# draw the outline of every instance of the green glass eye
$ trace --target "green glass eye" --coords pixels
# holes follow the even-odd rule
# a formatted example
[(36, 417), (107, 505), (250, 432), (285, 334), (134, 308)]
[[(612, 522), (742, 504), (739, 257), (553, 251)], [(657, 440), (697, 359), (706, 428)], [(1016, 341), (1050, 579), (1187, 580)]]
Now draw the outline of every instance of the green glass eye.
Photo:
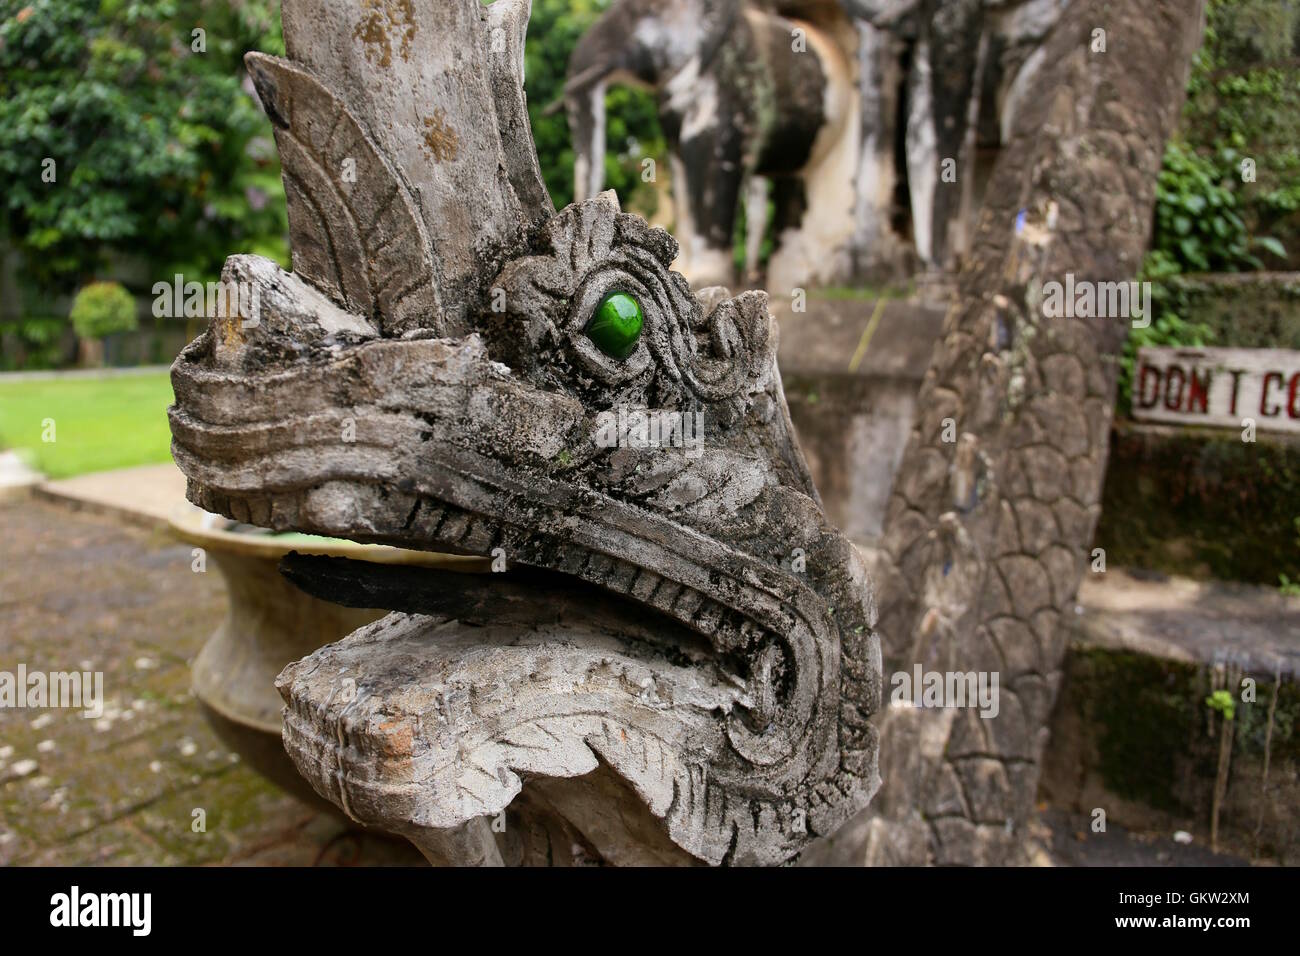
[(643, 314), (639, 302), (629, 293), (616, 291), (605, 295), (585, 328), (585, 332), (597, 348), (610, 357), (620, 361), (625, 359), (634, 351), (643, 326)]

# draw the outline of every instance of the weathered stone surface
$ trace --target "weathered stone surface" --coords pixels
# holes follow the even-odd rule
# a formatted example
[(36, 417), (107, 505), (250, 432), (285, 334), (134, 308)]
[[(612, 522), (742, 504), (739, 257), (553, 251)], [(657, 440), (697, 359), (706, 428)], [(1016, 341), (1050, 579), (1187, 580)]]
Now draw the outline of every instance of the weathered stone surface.
[(1102, 511), (1095, 544), (1105, 549), (1109, 566), (1133, 566), (1159, 572), (1277, 585), (1281, 574), (1300, 581), (1300, 550), (1295, 547), (1295, 503), (1300, 493), (1300, 438), (1259, 433), (1256, 443), (1242, 443), (1240, 430), (1182, 428), (1120, 422), (1109, 437), (1109, 464), (1101, 501)]
[[(382, 215), (327, 220), (314, 234), (327, 250), (358, 240), (369, 256), (362, 265), (375, 269), (374, 254), (392, 254), (392, 269), (411, 269), (413, 263), (428, 262), (433, 281), (420, 272), (385, 288), (400, 301), (404, 292), (417, 297), (409, 312), (383, 313), (399, 332), (416, 327), (454, 334), (465, 329), (469, 312), (479, 304), (482, 277), (523, 245), (525, 230), (542, 210), (524, 208), (539, 199), (536, 193), (521, 198), (513, 185), (527, 178), (512, 159), (521, 148), (533, 153), (530, 134), (511, 125), (512, 138), (526, 138), (527, 146), (506, 147), (497, 117), (499, 81), (493, 81), (497, 63), (511, 51), (505, 9), (493, 18), (500, 37), (495, 54), (486, 11), (476, 0), (416, 3), (393, 0), (344, 0), (324, 6), (310, 0), (290, 0), (281, 6), (288, 64), (253, 55), (250, 64), (256, 83), (263, 64), (275, 63), (282, 72), (310, 76), (308, 96), (295, 100), (295, 110), (304, 110), (303, 128), (319, 131), (317, 156), (299, 162), (289, 139), (302, 143), (295, 116), (276, 130), (288, 186), (304, 185), (307, 203), (316, 207), (329, 192), (307, 179), (313, 173), (328, 180), (342, 197), (368, 191), (397, 205), (376, 207)], [(402, 229), (401, 247), (376, 241), (386, 219), (399, 208), (411, 210), (415, 229)], [(356, 158), (355, 185), (342, 180), (346, 158)], [(362, 156), (370, 152), (382, 163), (372, 171), (364, 168)], [(294, 239), (295, 270), (300, 246), (296, 229)], [(348, 297), (350, 306), (364, 308), (365, 303)]]
[[(1041, 290), (1048, 277), (1087, 274), (1093, 281), (1130, 279), (1141, 260), (1163, 143), (1174, 127), (1183, 97), (1187, 66), (1199, 40), (1202, 6), (1197, 2), (1106, 3), (1072, 0), (1048, 41), (1041, 77), (1046, 95), (1023, 104), (990, 186), (971, 260), (960, 276), (960, 293), (917, 399), (919, 413), (895, 483), (878, 569), (887, 672), (909, 669), (913, 663), (1000, 675), (1001, 708), (987, 731), (964, 719), (952, 722), (935, 762), (953, 766), (968, 801), (960, 814), (933, 819), (926, 853), (912, 862), (979, 863), (1013, 861), (1034, 789), (1064, 644), (1054, 633), (1071, 606), (1084, 565), (1081, 558), (1098, 511), (1115, 387), (1116, 358), (1127, 330), (1121, 318), (1052, 320), (1041, 307)], [(888, 820), (872, 834), (887, 841), (896, 826), (900, 846), (914, 847), (915, 812), (934, 770), (887, 777), (887, 789), (872, 808)], [(882, 730), (882, 765), (893, 766), (895, 748), (910, 748), (912, 734), (891, 736), (893, 707)], [(925, 410), (938, 402), (951, 407), (959, 440), (949, 441)], [(1092, 30), (1105, 23), (1110, 46), (1105, 54), (1091, 52)], [(1048, 513), (1070, 517), (1070, 539), (1048, 521)], [(1006, 555), (1012, 514), (1022, 551)], [(919, 720), (943, 721), (937, 712), (923, 712)]]
[(772, 308), (781, 330), (779, 356), (784, 388), (797, 434), (829, 519), (855, 541), (869, 541), (880, 535), (896, 469), (914, 419), (916, 394), (944, 316), (942, 310), (909, 301), (882, 300), (874, 296), (845, 299), (820, 298), (812, 292), (803, 312), (794, 312), (786, 300), (773, 299)]
[[(301, 308), (278, 305), (265, 348), (250, 327), (238, 350), (217, 344), (218, 325), (184, 351), (174, 367), (173, 450), (196, 504), (272, 527), (495, 557), (513, 569), (478, 581), (373, 568), (389, 582), (307, 561), (286, 569), (309, 589), (343, 601), (384, 599), (400, 613), (308, 657), (282, 674), (286, 747), (314, 788), (360, 819), (408, 835), (435, 862), (537, 862), (571, 836), (599, 859), (780, 863), (863, 808), (878, 784), (875, 733), (867, 721), (880, 702), (874, 605), (857, 549), (826, 521), (793, 433), (776, 364), (776, 332), (763, 294), (711, 290), (698, 299), (671, 266), (677, 245), (603, 194), (554, 214), (529, 187), (532, 167), (503, 140), (521, 136), (518, 46), (523, 6), (492, 15), (460, 0), (410, 16), (406, 6), (342, 3), (313, 21), (297, 3), (284, 11), (289, 62), (253, 58), (280, 128), (288, 181), (312, 166), (294, 151), (339, 159), (337, 135), (362, 135), (372, 181), (347, 193), (328, 171), (320, 195), (337, 199), (337, 216), (301, 219), (294, 248), (353, 250), (308, 259), (301, 280), (261, 267), (245, 273), (279, 292), (304, 279), (379, 335), (340, 341), (344, 322), (306, 293)], [(585, 332), (594, 309), (614, 290), (637, 297), (645, 321), (632, 352), (619, 361), (599, 350)], [(379, 246), (369, 226), (350, 232), (348, 219), (375, 189), (397, 220)], [(613, 425), (649, 407), (679, 429), (654, 441)], [(433, 144), (404, 127), (415, 108), (436, 118)], [(375, 262), (400, 246), (401, 281), (381, 282)], [(520, 825), (508, 840), (481, 819), (509, 808)], [(626, 833), (590, 796), (617, 791)], [(436, 57), (416, 50), (435, 22), (441, 38)], [(520, 794), (523, 777), (551, 778), (548, 786)], [(506, 52), (491, 59), (482, 54), (499, 34)]]
[(227, 288), (257, 289), (256, 299), (241, 306), (242, 310), (228, 307), (214, 319), (212, 340), (214, 365), (235, 367), (272, 362), (288, 362), (324, 351), (337, 352), (340, 347), (379, 337), (379, 330), (365, 318), (339, 308), (327, 297), (295, 273), (285, 273), (272, 262), (257, 256), (230, 256), (222, 270), (222, 283)]
[[(1013, 119), (1022, 108), (1046, 59), (1043, 43), (1067, 4), (1061, 0), (908, 0), (901, 2), (790, 0), (776, 5), (750, 0), (615, 0), (584, 34), (571, 55), (564, 97), (575, 147), (575, 197), (595, 196), (603, 183), (606, 88), (615, 83), (634, 84), (657, 92), (660, 123), (670, 149), (675, 230), (682, 242), (681, 268), (695, 284), (731, 282), (733, 229), (742, 197), (745, 204), (749, 277), (757, 277), (759, 245), (765, 233), (770, 181), (775, 247), (767, 266), (767, 287), (775, 292), (858, 279), (896, 278), (917, 268), (946, 268), (972, 252), (975, 218), (996, 152), (1009, 141)], [(894, 207), (904, 183), (907, 211)], [(896, 229), (893, 221), (910, 215), (910, 229)]]
[(768, 265), (772, 288), (827, 283), (846, 272), (854, 208), (843, 199), (851, 192), (856, 165), (859, 99), (853, 82), (852, 27), (835, 5), (822, 5), (819, 18), (790, 19), (791, 11), (740, 0), (618, 0), (607, 7), (573, 48), (564, 96), (575, 149), (575, 198), (594, 197), (604, 185), (605, 93), (610, 84), (630, 82), (656, 91), (660, 124), (669, 147), (675, 232), (682, 245), (678, 268), (697, 286), (731, 283), (735, 278), (731, 245), (742, 195), (746, 196), (751, 272), (758, 269), (757, 250), (765, 232), (768, 215), (767, 181), (771, 179), (778, 246)]

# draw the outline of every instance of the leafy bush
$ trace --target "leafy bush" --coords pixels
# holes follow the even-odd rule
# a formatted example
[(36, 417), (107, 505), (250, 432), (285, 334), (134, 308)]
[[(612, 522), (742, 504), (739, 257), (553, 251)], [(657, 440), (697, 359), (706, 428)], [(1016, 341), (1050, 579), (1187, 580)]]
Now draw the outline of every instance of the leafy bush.
[(1263, 264), (1253, 251), (1258, 248), (1284, 255), (1281, 244), (1272, 238), (1251, 238), (1241, 214), (1238, 193), (1229, 183), (1233, 182), (1242, 157), (1234, 148), (1225, 147), (1212, 157), (1200, 156), (1178, 140), (1167, 145), (1157, 184), (1152, 250), (1162, 255), (1162, 272), (1175, 265), (1178, 272), (1231, 272), (1263, 268)]
[(64, 334), (69, 324), (66, 317), (38, 316), (29, 316), (0, 323), (0, 371), (56, 369), (66, 361)]
[(1186, 302), (1179, 288), (1167, 281), (1183, 272), (1181, 263), (1166, 250), (1154, 250), (1147, 255), (1138, 277), (1139, 281), (1150, 282), (1152, 291), (1151, 307), (1153, 315), (1150, 324), (1145, 328), (1134, 328), (1126, 338), (1119, 376), (1119, 409), (1130, 408), (1132, 379), (1139, 348), (1162, 346), (1198, 347), (1213, 343), (1213, 330), (1206, 324), (1187, 321), (1182, 316), (1187, 314)]
[(1286, 251), (1276, 237), (1252, 236), (1242, 213), (1239, 172), (1242, 155), (1234, 148), (1224, 147), (1209, 157), (1199, 154), (1181, 140), (1168, 143), (1157, 182), (1151, 250), (1146, 257), (1137, 279), (1151, 283), (1153, 320), (1146, 329), (1133, 329), (1127, 339), (1119, 379), (1120, 408), (1130, 407), (1133, 371), (1138, 349), (1145, 346), (1199, 347), (1213, 344), (1214, 335), (1209, 325), (1189, 321), (1186, 298), (1172, 279), (1186, 273), (1251, 271), (1265, 268), (1257, 250), (1284, 257)]
[[(1300, 5), (1291, 0), (1209, 0), (1203, 45), (1192, 67), (1182, 125), (1183, 135), (1200, 153), (1211, 154), (1227, 149), (1237, 152), (1238, 213), (1252, 233), (1276, 236), (1291, 255), (1284, 263), (1272, 263), (1274, 268), (1300, 268)], [(1239, 164), (1243, 158), (1255, 163), (1255, 181), (1243, 184)]]
[(81, 288), (74, 301), (69, 315), (78, 336), (83, 339), (99, 339), (111, 334), (133, 330), (137, 327), (136, 304), (132, 296), (121, 284), (114, 282), (93, 282)]

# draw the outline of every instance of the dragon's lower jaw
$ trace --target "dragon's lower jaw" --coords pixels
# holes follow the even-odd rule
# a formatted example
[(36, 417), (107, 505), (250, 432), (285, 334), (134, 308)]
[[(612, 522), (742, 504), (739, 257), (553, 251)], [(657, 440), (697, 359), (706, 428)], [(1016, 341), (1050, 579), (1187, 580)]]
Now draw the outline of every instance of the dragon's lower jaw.
[[(286, 703), (283, 735), (287, 752), (316, 790), (361, 823), (404, 833), (439, 862), (478, 862), (484, 846), (508, 859), (532, 863), (567, 856), (575, 843), (596, 859), (615, 864), (687, 862), (769, 864), (784, 862), (801, 848), (813, 826), (795, 801), (776, 801), (762, 780), (745, 781), (729, 741), (732, 721), (752, 722), (752, 687), (697, 633), (628, 599), (596, 590), (571, 577), (519, 569), (500, 574), (467, 574), (290, 554), (283, 572), (308, 592), (354, 606), (394, 606), (402, 610), (287, 667), (276, 684)], [(510, 808), (511, 822), (495, 836), (447, 851), (448, 837)], [(559, 820), (572, 837), (535, 838)]]
[[(664, 651), (579, 622), (543, 626), (499, 625), (479, 626), (398, 612), (287, 668), (278, 683), (287, 705), (283, 737), (289, 754), (316, 789), (361, 822), (390, 827), (398, 820), (418, 844), (420, 830), (453, 830), (481, 817), (495, 817), (516, 799), (527, 779), (580, 777), (605, 764), (630, 786), (637, 800), (676, 846), (703, 862), (778, 862), (798, 851), (797, 838), (782, 846), (755, 839), (755, 820), (704, 779), (704, 770), (725, 746), (722, 716), (735, 710), (742, 691), (711, 666), (670, 661)], [(636, 861), (645, 841), (571, 820), (601, 858), (614, 863)], [(353, 680), (340, 687), (340, 672)]]

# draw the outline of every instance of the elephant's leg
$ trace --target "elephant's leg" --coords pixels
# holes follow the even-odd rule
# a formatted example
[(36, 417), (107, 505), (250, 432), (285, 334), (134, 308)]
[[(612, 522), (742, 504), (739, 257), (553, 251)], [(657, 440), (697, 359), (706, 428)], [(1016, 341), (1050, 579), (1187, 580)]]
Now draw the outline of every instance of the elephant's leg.
[(802, 179), (796, 176), (785, 176), (772, 179), (773, 229), (778, 237), (787, 231), (797, 229), (807, 211), (807, 207)]
[(750, 175), (745, 186), (745, 273), (743, 277), (746, 284), (757, 283), (761, 272), (761, 256), (762, 246), (769, 220), (768, 207), (769, 182), (764, 176)]
[(856, 22), (860, 128), (858, 161), (854, 191), (855, 211), (855, 230), (852, 242), (855, 277), (872, 280), (901, 278), (907, 271), (911, 250), (893, 226), (895, 193), (900, 180), (896, 143), (898, 129), (899, 89), (902, 78), (899, 42), (888, 30), (874, 26), (864, 20)]
[(935, 157), (939, 165), (931, 213), (931, 259), (940, 268), (952, 266), (953, 240), (961, 243), (963, 194), (973, 173), (974, 140), (966, 135), (971, 119), (972, 96), (977, 109), (982, 77), (978, 76), (981, 50), (984, 46), (979, 0), (951, 0), (939, 5), (931, 21), (927, 43), (929, 58), (932, 123), (935, 139)]
[(990, 62), (989, 71), (995, 79), (995, 103), (994, 112), (998, 122), (999, 145), (1005, 145), (1010, 141), (1016, 116), (1031, 94), (1035, 77), (1046, 61), (1045, 40), (1062, 16), (1064, 6), (1057, 0), (1024, 0), (1024, 2), (1002, 9), (986, 10), (988, 32), (996, 39), (997, 56)]
[[(804, 65), (816, 64), (817, 71), (801, 91), (790, 92), (795, 103), (805, 102), (811, 92), (822, 122), (815, 125), (806, 163), (797, 173), (802, 182), (806, 210), (797, 230), (784, 230), (779, 236), (779, 245), (769, 263), (768, 286), (776, 294), (787, 294), (791, 288), (823, 285), (845, 280), (851, 271), (853, 237), (856, 229), (854, 194), (859, 155), (859, 102), (852, 64), (830, 35), (803, 23), (809, 51), (801, 56)], [(781, 38), (788, 44), (788, 32)]]
[(731, 125), (729, 111), (719, 108), (716, 84), (710, 84), (715, 92), (703, 94), (682, 121), (682, 137), (672, 156), (673, 195), (676, 218), (674, 233), (680, 245), (680, 254), (675, 266), (695, 288), (717, 285), (728, 286), (734, 283), (735, 272), (732, 242), (743, 173), (742, 131)]
[(605, 94), (606, 83), (594, 83), (581, 95), (569, 99), (567, 103), (568, 119), (574, 142), (574, 202), (582, 202), (597, 195), (603, 189), (606, 127)]
[(948, 249), (950, 258), (957, 264), (969, 255), (971, 236), (974, 229), (978, 206), (976, 191), (979, 127), (981, 122), (980, 109), (990, 51), (991, 38), (987, 27), (980, 36), (968, 99), (964, 133), (961, 148), (959, 204), (948, 230)]
[(935, 195), (939, 171), (933, 107), (933, 93), (929, 38), (927, 32), (923, 31), (914, 48), (907, 84), (906, 162), (913, 231), (913, 239), (917, 255), (927, 269), (934, 265), (933, 227)]

